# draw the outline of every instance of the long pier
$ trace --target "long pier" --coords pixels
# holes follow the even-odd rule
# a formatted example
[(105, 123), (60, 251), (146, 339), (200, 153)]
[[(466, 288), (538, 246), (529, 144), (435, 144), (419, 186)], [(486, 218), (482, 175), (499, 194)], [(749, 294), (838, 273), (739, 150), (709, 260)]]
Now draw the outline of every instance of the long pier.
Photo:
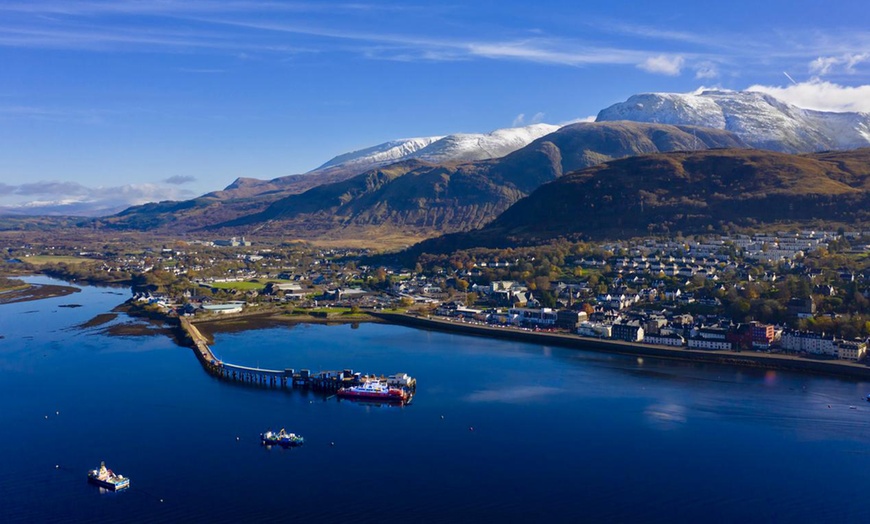
[(225, 362), (217, 358), (208, 345), (207, 340), (189, 319), (180, 316), (179, 321), (180, 327), (193, 344), (197, 358), (208, 372), (222, 379), (269, 387), (284, 388), (299, 388), (325, 392), (335, 392), (344, 387), (351, 387), (373, 381), (386, 383), (391, 386), (398, 387), (413, 393), (416, 388), (416, 380), (404, 373), (387, 376), (366, 375), (347, 369), (332, 371), (321, 371), (313, 373), (307, 369), (295, 370), (291, 368), (280, 370), (253, 368)]

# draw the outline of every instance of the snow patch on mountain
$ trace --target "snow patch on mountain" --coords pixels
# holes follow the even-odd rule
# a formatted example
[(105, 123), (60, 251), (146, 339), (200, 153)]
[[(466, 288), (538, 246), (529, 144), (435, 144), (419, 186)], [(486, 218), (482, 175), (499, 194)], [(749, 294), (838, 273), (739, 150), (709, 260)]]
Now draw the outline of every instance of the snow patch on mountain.
[(312, 171), (318, 171), (328, 168), (342, 165), (363, 164), (381, 165), (399, 161), (443, 138), (438, 136), (394, 140), (367, 148), (339, 155)]
[(850, 149), (870, 146), (870, 113), (836, 113), (803, 109), (786, 103), (764, 93), (743, 91), (709, 90), (690, 94), (664, 93), (651, 93), (634, 95), (627, 100), (602, 110), (597, 117), (598, 122), (621, 120), (654, 123), (694, 125), (731, 131), (754, 147), (794, 153), (839, 149)]
[(485, 134), (457, 134), (449, 135), (412, 154), (411, 157), (434, 163), (483, 160), (502, 157), (526, 146), (535, 140), (558, 130), (561, 126), (546, 124), (535, 124), (523, 127), (501, 129)]
[(410, 159), (416, 159), (434, 163), (481, 160), (502, 157), (527, 145), (539, 138), (558, 130), (561, 126), (546, 124), (535, 124), (523, 127), (500, 129), (490, 133), (472, 134), (453, 134), (445, 136), (424, 137), (396, 140), (337, 156), (316, 169), (311, 173), (339, 167), (367, 169)]

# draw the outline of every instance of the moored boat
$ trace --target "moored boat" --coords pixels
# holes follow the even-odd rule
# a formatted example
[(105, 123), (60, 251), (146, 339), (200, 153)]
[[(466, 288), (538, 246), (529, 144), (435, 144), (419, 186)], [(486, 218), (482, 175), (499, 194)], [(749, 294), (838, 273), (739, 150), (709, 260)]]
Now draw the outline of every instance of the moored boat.
[(115, 473), (106, 467), (104, 462), (101, 462), (99, 469), (90, 470), (88, 473), (88, 482), (112, 491), (117, 491), (129, 487), (130, 483), (130, 479)]
[(261, 435), (261, 442), (265, 445), (279, 445), (283, 447), (294, 447), (302, 445), (304, 442), (304, 437), (291, 432), (287, 432), (282, 428), (279, 432), (275, 433), (270, 430), (262, 434)]
[(410, 395), (405, 389), (395, 387), (391, 387), (383, 383), (374, 381), (370, 381), (358, 386), (344, 388), (338, 389), (337, 396), (340, 398), (370, 400), (403, 403), (409, 401)]

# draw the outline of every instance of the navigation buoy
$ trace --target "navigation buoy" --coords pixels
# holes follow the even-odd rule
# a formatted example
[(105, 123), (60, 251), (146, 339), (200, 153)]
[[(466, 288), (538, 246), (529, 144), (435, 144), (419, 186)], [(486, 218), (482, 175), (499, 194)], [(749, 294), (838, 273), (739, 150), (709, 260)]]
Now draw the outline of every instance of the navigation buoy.
[(330, 443), (331, 446), (335, 446), (335, 443), (333, 442)]
[(58, 411), (56, 411), (56, 415), (59, 415), (60, 412)]
[(43, 418), (48, 419), (49, 418), (48, 415), (44, 415), (46, 416)]
[(240, 441), (240, 437), (237, 436), (236, 439), (238, 441)]
[(56, 465), (56, 469), (59, 469), (59, 465)]
[(470, 426), (469, 429), (469, 431), (473, 432), (474, 430), (473, 426)]

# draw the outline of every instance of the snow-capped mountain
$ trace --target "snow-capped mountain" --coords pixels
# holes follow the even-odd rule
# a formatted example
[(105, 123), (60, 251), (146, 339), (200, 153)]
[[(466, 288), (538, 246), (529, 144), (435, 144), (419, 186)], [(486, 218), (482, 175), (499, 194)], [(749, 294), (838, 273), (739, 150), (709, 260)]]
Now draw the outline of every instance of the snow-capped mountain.
[(695, 94), (653, 93), (634, 95), (624, 102), (613, 105), (601, 111), (596, 120), (600, 122), (622, 120), (652, 123), (694, 125), (731, 131), (753, 147), (793, 153), (808, 152), (836, 149), (850, 149), (870, 146), (870, 113), (836, 113), (803, 109), (783, 102), (769, 95), (757, 92), (710, 90)]
[(502, 157), (519, 149), (539, 138), (558, 130), (561, 126), (546, 124), (535, 124), (523, 127), (500, 129), (489, 133), (475, 134), (455, 134), (444, 136), (425, 137), (395, 140), (364, 149), (336, 156), (310, 173), (318, 172), (333, 168), (363, 167), (362, 170), (410, 159), (416, 159), (434, 163), (481, 160)]
[(328, 168), (340, 166), (348, 166), (357, 164), (364, 165), (380, 165), (400, 161), (445, 137), (439, 136), (427, 137), (394, 140), (360, 150), (339, 155), (312, 171), (320, 171)]

